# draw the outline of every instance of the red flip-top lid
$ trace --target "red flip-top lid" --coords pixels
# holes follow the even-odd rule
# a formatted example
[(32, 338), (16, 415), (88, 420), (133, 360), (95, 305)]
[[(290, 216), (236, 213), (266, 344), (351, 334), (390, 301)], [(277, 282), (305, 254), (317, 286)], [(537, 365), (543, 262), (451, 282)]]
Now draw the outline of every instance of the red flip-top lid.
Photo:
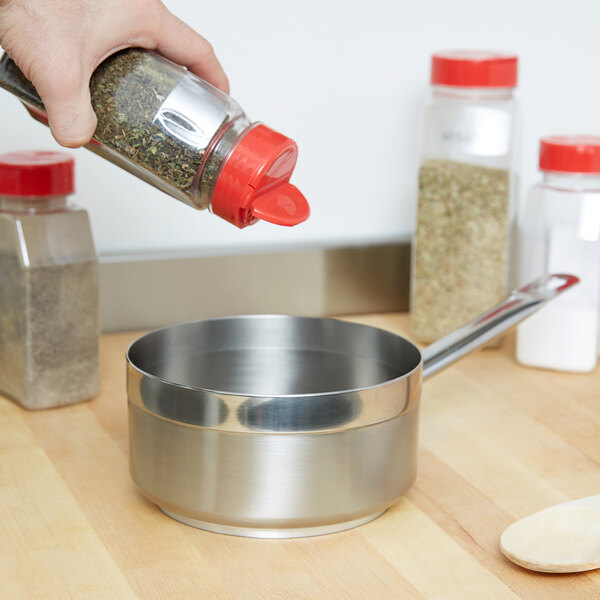
[(263, 220), (280, 225), (293, 226), (306, 220), (310, 213), (309, 205), (300, 191), (294, 186), (289, 181), (297, 160), (297, 146), (293, 140), (261, 124), (254, 127), (241, 139), (223, 166), (214, 187), (211, 203), (213, 213), (241, 228), (254, 223), (258, 220)]
[(31, 150), (8, 153), (0, 155), (0, 194), (12, 196), (59, 196), (71, 194), (74, 190), (74, 159), (67, 153), (55, 151), (39, 151)]
[(578, 136), (551, 136), (542, 139), (540, 145), (539, 166), (542, 171), (579, 173), (600, 173), (600, 136), (576, 135)]
[(517, 83), (518, 56), (484, 51), (447, 51), (434, 54), (432, 58), (431, 83), (435, 85), (441, 85), (465, 87), (515, 87)]

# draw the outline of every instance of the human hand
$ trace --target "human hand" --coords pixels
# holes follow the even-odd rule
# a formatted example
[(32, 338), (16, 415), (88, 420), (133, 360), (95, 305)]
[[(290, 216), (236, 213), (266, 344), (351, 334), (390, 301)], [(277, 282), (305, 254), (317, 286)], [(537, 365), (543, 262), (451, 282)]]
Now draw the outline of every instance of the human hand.
[(96, 127), (96, 117), (91, 106), (89, 84), (93, 71), (108, 56), (126, 47), (141, 47), (154, 50), (176, 63), (186, 66), (193, 72), (225, 92), (229, 91), (228, 80), (209, 42), (176, 17), (158, 0), (0, 0), (0, 44), (35, 87), (45, 105), (52, 134), (60, 145), (71, 147), (78, 147), (87, 143), (93, 135)]

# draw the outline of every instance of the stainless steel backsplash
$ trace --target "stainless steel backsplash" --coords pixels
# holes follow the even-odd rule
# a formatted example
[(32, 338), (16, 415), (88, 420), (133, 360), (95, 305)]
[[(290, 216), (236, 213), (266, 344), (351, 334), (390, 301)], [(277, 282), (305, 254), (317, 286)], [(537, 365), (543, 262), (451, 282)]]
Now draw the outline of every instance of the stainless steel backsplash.
[(320, 316), (399, 311), (408, 309), (410, 246), (407, 241), (389, 244), (273, 253), (193, 257), (136, 257), (102, 258), (100, 268), (100, 310), (102, 331), (107, 332), (125, 330), (143, 330), (184, 321), (227, 315), (276, 313), (307, 316)]

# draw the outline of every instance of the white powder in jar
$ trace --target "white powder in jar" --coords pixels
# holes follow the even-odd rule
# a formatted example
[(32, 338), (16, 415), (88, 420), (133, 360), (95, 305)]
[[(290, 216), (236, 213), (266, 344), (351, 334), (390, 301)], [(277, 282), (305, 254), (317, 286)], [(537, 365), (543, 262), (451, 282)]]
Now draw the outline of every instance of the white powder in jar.
[[(598, 329), (598, 311), (595, 305), (571, 304), (569, 297), (555, 300), (519, 325), (517, 333), (517, 360), (525, 365), (563, 371), (582, 372), (589, 372), (595, 369), (597, 361)], [(567, 300), (566, 306), (561, 302)]]

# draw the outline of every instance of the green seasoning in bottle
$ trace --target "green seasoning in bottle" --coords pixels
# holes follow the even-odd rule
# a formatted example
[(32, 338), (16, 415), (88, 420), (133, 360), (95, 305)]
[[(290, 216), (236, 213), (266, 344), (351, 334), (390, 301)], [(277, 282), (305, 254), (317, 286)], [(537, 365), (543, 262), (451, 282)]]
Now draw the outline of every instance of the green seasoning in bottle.
[(411, 334), (421, 342), (432, 342), (461, 327), (499, 303), (506, 295), (509, 285), (509, 268), (516, 173), (515, 167), (517, 106), (514, 91), (517, 81), (517, 56), (485, 51), (447, 51), (432, 55), (429, 94), (424, 104), (421, 137), (416, 233), (414, 238), (411, 280)]
[(509, 228), (509, 171), (449, 161), (429, 160), (422, 164), (419, 175), (419, 192), (417, 226), (413, 264), (413, 273), (411, 321), (413, 335), (421, 341), (431, 342), (460, 327), (503, 299), (507, 289)]
[[(90, 83), (91, 100), (98, 122), (94, 136), (87, 148), (177, 199), (198, 209), (211, 208), (213, 212), (241, 228), (260, 219), (283, 225), (294, 225), (308, 218), (309, 208), (304, 197), (289, 181), (297, 159), (297, 147), (292, 140), (261, 124), (251, 123), (241, 108), (233, 99), (183, 68), (150, 51), (134, 48), (121, 51), (107, 58), (93, 73)], [(45, 108), (35, 89), (6, 54), (0, 59), (0, 85), (21, 99), (37, 120), (47, 122)]]

